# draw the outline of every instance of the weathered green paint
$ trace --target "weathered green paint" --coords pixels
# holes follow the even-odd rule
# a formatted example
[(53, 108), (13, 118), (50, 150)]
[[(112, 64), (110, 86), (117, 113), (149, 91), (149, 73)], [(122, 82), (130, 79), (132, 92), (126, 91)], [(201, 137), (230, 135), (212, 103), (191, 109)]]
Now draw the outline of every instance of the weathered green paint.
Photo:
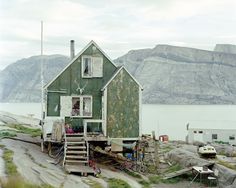
[(130, 76), (125, 69), (122, 69), (116, 76), (108, 86), (107, 89), (107, 133), (109, 137), (116, 138), (134, 138), (139, 136), (139, 86)]
[[(92, 43), (87, 49), (50, 84), (47, 88), (48, 91), (52, 91), (47, 93), (47, 116), (60, 116), (60, 96), (77, 96), (81, 94), (76, 90), (78, 86), (75, 82), (79, 83), (81, 88), (86, 85), (82, 95), (91, 95), (93, 99), (92, 102), (92, 118), (88, 119), (102, 119), (102, 96), (103, 94), (101, 90), (105, 84), (109, 81), (117, 70), (117, 69), (104, 55), (99, 49), (93, 49), (94, 45)], [(139, 136), (139, 86), (124, 68), (122, 68), (111, 82), (107, 85), (107, 102), (106, 100), (107, 108), (107, 119), (105, 120), (107, 124), (107, 136), (114, 138), (135, 138)], [(99, 78), (82, 78), (81, 71), (82, 57), (83, 55), (103, 57), (103, 77)], [(76, 132), (83, 132), (83, 117), (65, 117), (65, 122), (71, 125)], [(101, 124), (88, 123), (88, 128), (95, 132), (101, 129)]]
[[(62, 89), (66, 89), (66, 94), (58, 93), (48, 93), (47, 100), (47, 116), (60, 116), (60, 107), (57, 112), (54, 112), (55, 104), (60, 104), (60, 96), (63, 95), (71, 96), (72, 95), (80, 95), (79, 91), (76, 91), (77, 87), (77, 84), (75, 84), (75, 80), (80, 83), (80, 87), (87, 85), (84, 90), (83, 95), (93, 95), (93, 112), (92, 119), (102, 119), (102, 109), (101, 98), (102, 94), (101, 89), (105, 84), (112, 76), (116, 69), (116, 68), (97, 48), (94, 52), (93, 48), (93, 44), (85, 50), (83, 54), (82, 54), (55, 80), (47, 87), (48, 90), (57, 91)], [(99, 56), (103, 58), (103, 78), (82, 78), (81, 71), (81, 64), (83, 55)]]

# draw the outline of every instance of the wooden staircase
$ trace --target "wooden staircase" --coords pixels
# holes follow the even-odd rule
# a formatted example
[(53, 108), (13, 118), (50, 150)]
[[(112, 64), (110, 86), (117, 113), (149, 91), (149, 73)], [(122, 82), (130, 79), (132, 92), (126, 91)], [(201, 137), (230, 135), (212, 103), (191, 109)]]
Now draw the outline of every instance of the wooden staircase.
[(85, 139), (84, 134), (83, 134), (77, 133), (79, 134), (65, 134), (64, 153), (64, 158), (63, 165), (66, 171), (70, 173), (73, 172), (77, 173), (81, 173), (81, 175), (86, 175), (89, 173), (94, 173), (92, 169), (88, 166), (89, 154), (89, 145), (87, 141)]

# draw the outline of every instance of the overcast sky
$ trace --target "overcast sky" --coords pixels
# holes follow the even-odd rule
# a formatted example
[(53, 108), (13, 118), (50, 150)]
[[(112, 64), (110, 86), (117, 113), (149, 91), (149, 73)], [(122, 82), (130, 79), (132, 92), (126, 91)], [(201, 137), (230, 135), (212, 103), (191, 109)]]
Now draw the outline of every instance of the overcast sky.
[(75, 39), (75, 48), (77, 53), (92, 39), (113, 59), (122, 55), (132, 49), (151, 48), (158, 44), (167, 44), (200, 48), (202, 49), (213, 50), (215, 43), (227, 43), (236, 44), (236, 0), (95, 0), (0, 0), (0, 70), (19, 59), (40, 54), (40, 21), (44, 20), (44, 54), (60, 54), (69, 55), (69, 40)]

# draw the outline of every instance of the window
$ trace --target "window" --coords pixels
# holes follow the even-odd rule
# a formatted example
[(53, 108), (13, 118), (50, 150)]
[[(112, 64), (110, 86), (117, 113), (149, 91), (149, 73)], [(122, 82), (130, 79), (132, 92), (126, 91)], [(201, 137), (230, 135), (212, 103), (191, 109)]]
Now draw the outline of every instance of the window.
[(92, 58), (90, 57), (83, 57), (83, 66), (82, 73), (83, 77), (92, 77)]
[(229, 136), (229, 140), (235, 140), (235, 136)]
[(194, 131), (195, 135), (197, 132), (198, 131)]
[(212, 139), (216, 139), (215, 140), (217, 139), (217, 134), (212, 134)]
[(92, 96), (80, 96), (76, 97), (72, 97), (72, 111), (71, 115), (73, 116), (86, 117), (92, 117)]
[(202, 134), (204, 132), (202, 131), (198, 131), (199, 134)]
[(103, 58), (101, 57), (84, 56), (82, 56), (82, 57), (82, 77), (84, 78), (101, 77), (103, 76)]

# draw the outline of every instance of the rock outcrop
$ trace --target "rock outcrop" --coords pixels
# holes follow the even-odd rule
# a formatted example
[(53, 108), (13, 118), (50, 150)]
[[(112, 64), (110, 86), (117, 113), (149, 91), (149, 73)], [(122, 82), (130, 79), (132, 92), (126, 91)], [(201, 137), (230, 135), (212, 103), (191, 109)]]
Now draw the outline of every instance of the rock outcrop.
[(215, 49), (214, 47), (214, 51), (219, 52), (227, 53), (236, 54), (236, 45), (228, 44), (216, 44)]
[(157, 45), (154, 49), (134, 50), (115, 60), (118, 65), (124, 65), (137, 79), (144, 86), (143, 99), (143, 103), (174, 104), (236, 104), (236, 54), (230, 54), (189, 48), (164, 45)]
[[(20, 60), (8, 66), (7, 68), (0, 72), (0, 102), (39, 102), (41, 98), (41, 81), (40, 77), (41, 63), (41, 56), (34, 56), (29, 58)], [(46, 83), (59, 73), (69, 62), (69, 58), (61, 55), (51, 55), (47, 56), (43, 56), (44, 78)]]

